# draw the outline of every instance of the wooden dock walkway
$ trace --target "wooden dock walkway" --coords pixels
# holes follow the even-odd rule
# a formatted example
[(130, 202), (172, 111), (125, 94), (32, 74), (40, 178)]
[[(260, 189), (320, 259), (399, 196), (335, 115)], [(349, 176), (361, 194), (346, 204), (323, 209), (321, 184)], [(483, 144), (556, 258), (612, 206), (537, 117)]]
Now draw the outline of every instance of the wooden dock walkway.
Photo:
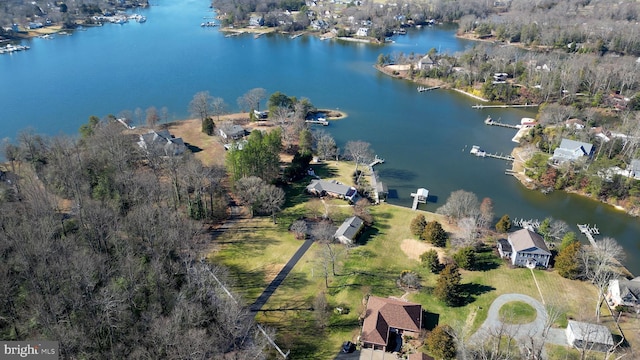
[(522, 108), (537, 107), (540, 105), (536, 104), (524, 104), (520, 105), (516, 104), (512, 105), (485, 105), (477, 104), (472, 106), (473, 109), (495, 108)]
[(368, 165), (371, 167), (375, 166), (375, 165), (384, 163), (385, 161), (385, 160), (380, 158), (376, 155), (375, 154), (373, 161)]
[(520, 129), (521, 127), (521, 125), (515, 125), (503, 123), (494, 120), (489, 116), (485, 119), (484, 123), (487, 125), (489, 125), (503, 127), (516, 129)]
[(425, 92), (438, 89), (442, 86), (437, 86), (429, 87), (419, 86), (417, 89), (418, 92)]
[(579, 231), (585, 235), (593, 247), (594, 246), (596, 245), (595, 239), (594, 239), (593, 235), (599, 235), (599, 230), (595, 224), (592, 228), (589, 224), (577, 224)]
[(380, 164), (384, 163), (384, 159), (382, 159), (375, 155), (373, 160), (368, 166), (371, 178), (370, 184), (372, 188), (372, 192), (374, 197), (374, 203), (379, 205), (381, 197), (381, 191), (385, 192), (382, 182), (379, 181), (377, 175), (374, 170), (374, 166)]
[(480, 148), (479, 146), (475, 145), (473, 145), (471, 151), (470, 149), (470, 154), (474, 155), (477, 157), (487, 157), (499, 159), (509, 161), (514, 161), (514, 157), (510, 155), (506, 155), (494, 153), (488, 153)]

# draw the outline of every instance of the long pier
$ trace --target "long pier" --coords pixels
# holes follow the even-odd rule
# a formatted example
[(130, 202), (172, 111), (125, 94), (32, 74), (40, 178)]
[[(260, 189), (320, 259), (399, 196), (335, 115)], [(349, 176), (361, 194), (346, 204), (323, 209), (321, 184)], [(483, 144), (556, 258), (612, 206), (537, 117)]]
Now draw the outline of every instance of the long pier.
[(371, 178), (370, 184), (372, 188), (374, 197), (374, 203), (379, 205), (380, 201), (381, 195), (380, 191), (384, 191), (384, 187), (381, 182), (379, 182), (377, 175), (374, 170), (374, 166), (380, 164), (384, 163), (384, 159), (380, 159), (376, 154), (373, 160), (368, 166)]
[(502, 123), (498, 121), (493, 120), (489, 115), (485, 120), (484, 122), (487, 126), (488, 125), (503, 127), (516, 129), (520, 129), (522, 127), (519, 125), (514, 125), (510, 124)]
[(438, 89), (440, 88), (440, 86), (436, 86), (430, 87), (419, 86), (417, 89), (418, 92), (425, 92)]
[(514, 157), (510, 155), (506, 155), (494, 153), (489, 153), (483, 150), (478, 146), (477, 145), (473, 145), (471, 151), (470, 149), (470, 154), (474, 155), (477, 157), (487, 157), (494, 158), (502, 160), (510, 161), (514, 161)]
[(485, 105), (477, 104), (472, 106), (473, 109), (494, 108), (522, 108), (537, 107), (540, 105), (536, 104), (527, 104), (501, 105)]
[(577, 224), (579, 231), (585, 235), (591, 244), (592, 246), (596, 246), (596, 243), (594, 238), (593, 235), (599, 235), (599, 230), (595, 224), (592, 228), (589, 224)]

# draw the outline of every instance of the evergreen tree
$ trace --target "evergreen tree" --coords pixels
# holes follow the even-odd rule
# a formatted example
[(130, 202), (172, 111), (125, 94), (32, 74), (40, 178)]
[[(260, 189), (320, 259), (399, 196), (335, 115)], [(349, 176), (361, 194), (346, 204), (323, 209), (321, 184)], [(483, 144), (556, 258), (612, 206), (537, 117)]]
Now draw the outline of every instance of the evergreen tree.
[(421, 262), (423, 266), (427, 268), (433, 273), (437, 273), (441, 270), (441, 266), (438, 255), (436, 250), (432, 249), (427, 251), (420, 255)]
[(210, 136), (214, 135), (215, 127), (213, 120), (212, 121), (211, 117), (207, 117), (202, 123), (202, 132), (205, 133)]
[(425, 341), (425, 344), (430, 354), (437, 360), (452, 360), (456, 358), (456, 347), (455, 340), (451, 334), (452, 330), (448, 325), (439, 325), (434, 328)]
[(436, 246), (441, 247), (446, 246), (446, 242), (448, 238), (447, 234), (442, 227), (440, 223), (436, 221), (428, 222), (423, 231), (422, 239), (426, 240)]
[(576, 279), (580, 274), (582, 269), (581, 266), (580, 258), (579, 258), (581, 250), (581, 243), (576, 241), (571, 243), (561, 250), (557, 257), (555, 261), (555, 267), (561, 276), (570, 279)]
[(511, 221), (508, 215), (504, 214), (500, 219), (496, 225), (496, 230), (500, 233), (507, 233), (511, 228)]
[(475, 267), (476, 263), (476, 251), (471, 247), (464, 247), (454, 254), (454, 260), (458, 266), (462, 268), (467, 270), (471, 270)]
[(434, 295), (449, 306), (454, 306), (458, 304), (460, 297), (460, 288), (461, 276), (458, 267), (454, 262), (450, 264), (447, 264), (440, 274), (437, 280), (436, 286), (434, 290)]
[(426, 225), (427, 225), (427, 222), (423, 214), (419, 214), (413, 219), (412, 220), (410, 226), (411, 233), (416, 236), (420, 238), (422, 238), (423, 233)]

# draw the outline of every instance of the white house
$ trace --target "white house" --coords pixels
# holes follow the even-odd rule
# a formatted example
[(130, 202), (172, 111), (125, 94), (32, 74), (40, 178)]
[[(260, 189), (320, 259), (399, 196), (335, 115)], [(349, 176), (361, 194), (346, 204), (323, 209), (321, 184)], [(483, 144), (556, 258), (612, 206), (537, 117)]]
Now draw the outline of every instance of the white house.
[(616, 279), (611, 281), (609, 285), (608, 290), (605, 296), (610, 306), (614, 307), (621, 306), (633, 307), (640, 310), (640, 277), (637, 277), (631, 280), (623, 279)]
[(523, 266), (548, 267), (551, 254), (545, 243), (543, 238), (538, 234), (528, 229), (522, 229), (509, 234), (506, 240), (502, 239), (498, 241), (498, 250), (501, 256), (510, 260), (513, 266)]
[(355, 35), (361, 37), (367, 37), (369, 33), (369, 29), (365, 27), (360, 27), (357, 31)]
[(567, 341), (569, 345), (578, 349), (586, 349), (606, 352), (614, 346), (613, 338), (608, 328), (599, 324), (586, 323), (569, 320), (566, 330)]
[(418, 65), (418, 70), (430, 70), (435, 64), (435, 63), (428, 54), (427, 54), (419, 60)]

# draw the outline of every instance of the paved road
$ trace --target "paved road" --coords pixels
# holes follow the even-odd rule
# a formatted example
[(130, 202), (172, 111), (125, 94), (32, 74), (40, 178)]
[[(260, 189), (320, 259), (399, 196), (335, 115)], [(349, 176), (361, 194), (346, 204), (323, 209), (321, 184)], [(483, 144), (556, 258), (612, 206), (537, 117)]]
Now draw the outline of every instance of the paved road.
[(313, 243), (313, 240), (305, 240), (301, 246), (286, 264), (258, 298), (250, 307), (251, 312), (256, 312), (260, 310), (268, 300), (278, 287), (284, 280), (293, 268), (310, 247)]
[[(500, 296), (492, 303), (485, 321), (476, 333), (471, 336), (470, 342), (478, 344), (485, 343), (487, 339), (498, 331), (504, 326), (504, 333), (509, 334), (513, 334), (514, 337), (522, 346), (529, 342), (532, 337), (540, 341), (543, 337), (543, 333), (548, 317), (545, 307), (538, 301), (526, 295), (518, 294), (505, 294)], [(499, 310), (504, 304), (514, 301), (522, 301), (532, 306), (537, 312), (537, 318), (532, 322), (527, 324), (513, 325), (503, 324), (499, 319)], [(561, 345), (567, 345), (567, 341), (565, 333), (563, 329), (550, 329), (544, 342)]]

